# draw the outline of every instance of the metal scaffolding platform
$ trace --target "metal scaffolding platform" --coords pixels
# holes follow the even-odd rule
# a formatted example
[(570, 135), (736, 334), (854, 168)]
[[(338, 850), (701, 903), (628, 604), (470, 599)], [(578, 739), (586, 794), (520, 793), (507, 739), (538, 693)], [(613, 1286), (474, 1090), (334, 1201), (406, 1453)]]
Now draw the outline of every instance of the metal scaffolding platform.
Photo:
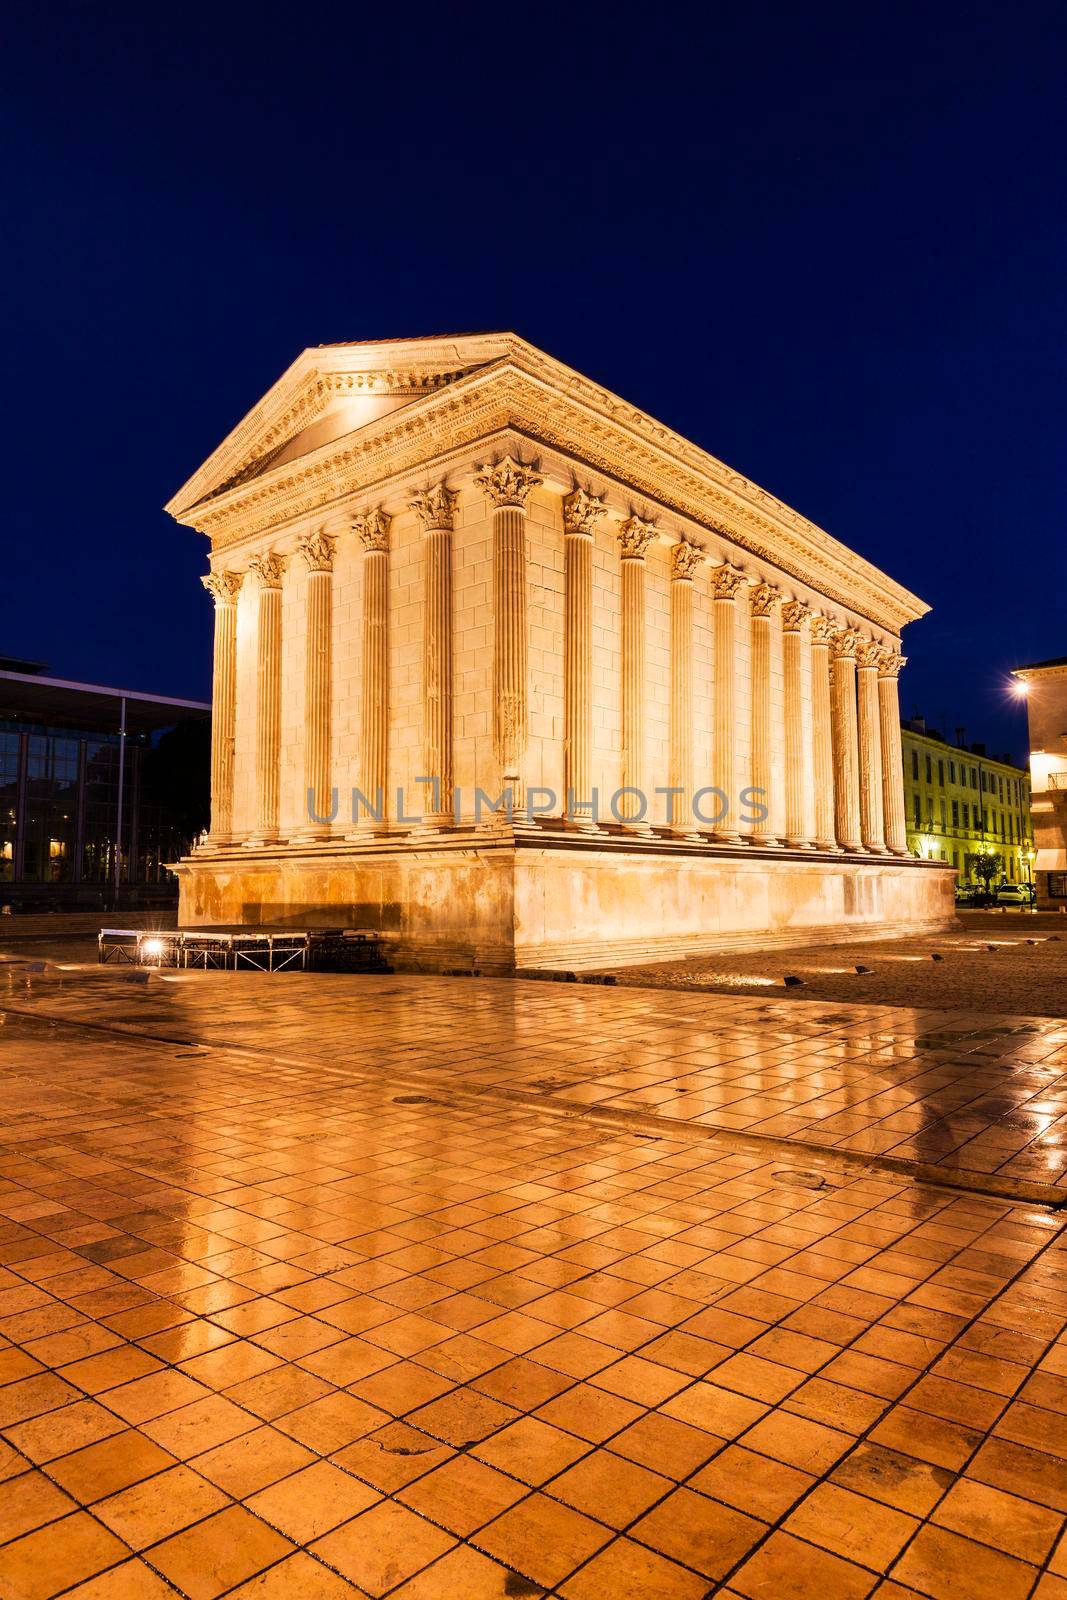
[(98, 957), (99, 963), (154, 968), (273, 972), (292, 971), (355, 972), (389, 971), (378, 935), (350, 930), (258, 930), (231, 932), (216, 930), (173, 930), (159, 931), (103, 928), (98, 934)]

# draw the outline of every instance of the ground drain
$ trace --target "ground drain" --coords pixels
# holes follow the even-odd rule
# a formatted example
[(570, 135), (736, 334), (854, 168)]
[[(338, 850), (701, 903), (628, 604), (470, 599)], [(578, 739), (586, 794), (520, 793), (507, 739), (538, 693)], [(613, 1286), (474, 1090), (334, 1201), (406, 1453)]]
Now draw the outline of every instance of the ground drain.
[(418, 1094), (412, 1094), (410, 1095), (400, 1095), (392, 1097), (392, 1103), (406, 1105), (420, 1105), (438, 1103), (431, 1097)]

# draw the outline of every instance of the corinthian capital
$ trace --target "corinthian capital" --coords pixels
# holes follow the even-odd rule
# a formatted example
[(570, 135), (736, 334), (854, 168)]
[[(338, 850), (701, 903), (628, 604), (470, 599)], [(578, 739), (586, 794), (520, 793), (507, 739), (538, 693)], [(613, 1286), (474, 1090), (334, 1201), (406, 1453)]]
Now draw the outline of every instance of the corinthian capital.
[(765, 583), (759, 583), (752, 588), (749, 598), (752, 616), (758, 618), (769, 618), (773, 613), (781, 598), (780, 592), (772, 585)]
[(855, 629), (846, 628), (835, 632), (831, 640), (831, 649), (832, 655), (835, 660), (855, 658), (859, 642), (859, 635)]
[(409, 509), (415, 513), (426, 531), (437, 530), (453, 531), (455, 509), (459, 496), (457, 491), (448, 490), (443, 481), (433, 488), (415, 493), (409, 504)]
[(811, 608), (801, 601), (794, 599), (784, 604), (782, 614), (783, 627), (785, 632), (800, 632), (807, 626), (812, 617)]
[(331, 572), (336, 545), (336, 539), (320, 530), (300, 539), (297, 546), (298, 552), (304, 560), (310, 572)]
[(714, 569), (711, 580), (714, 597), (718, 600), (734, 601), (747, 581), (744, 572), (725, 561)]
[(216, 605), (234, 602), (240, 589), (242, 581), (242, 574), (228, 571), (218, 571), (202, 576), (201, 581), (206, 590), (212, 595)]
[(540, 485), (544, 479), (531, 467), (506, 454), (496, 465), (483, 466), (474, 480), (475, 484), (483, 489), (498, 508), (513, 507), (524, 508), (530, 490)]
[(563, 517), (565, 532), (572, 534), (592, 535), (596, 525), (606, 513), (607, 508), (603, 500), (599, 497), (591, 495), (580, 489), (577, 489), (563, 498)]
[(896, 680), (908, 659), (890, 648), (886, 648), (881, 653), (879, 664), (879, 676)]
[(700, 548), (685, 541), (681, 541), (671, 547), (670, 556), (672, 578), (679, 581), (692, 579), (697, 568), (705, 559), (704, 553)]
[(832, 640), (837, 630), (837, 624), (830, 618), (820, 614), (815, 614), (812, 620), (812, 641), (814, 645), (829, 647)]
[(268, 589), (276, 589), (281, 587), (286, 563), (283, 557), (272, 551), (253, 556), (249, 562), (249, 570), (257, 579), (261, 588)]
[(857, 668), (872, 669), (879, 669), (884, 651), (883, 646), (874, 640), (866, 638), (859, 638), (856, 649)]
[(353, 518), (352, 527), (367, 553), (387, 551), (389, 546), (389, 532), (392, 518), (379, 507), (367, 513)]
[(618, 535), (623, 559), (643, 560), (646, 550), (657, 534), (654, 524), (632, 515), (621, 524)]

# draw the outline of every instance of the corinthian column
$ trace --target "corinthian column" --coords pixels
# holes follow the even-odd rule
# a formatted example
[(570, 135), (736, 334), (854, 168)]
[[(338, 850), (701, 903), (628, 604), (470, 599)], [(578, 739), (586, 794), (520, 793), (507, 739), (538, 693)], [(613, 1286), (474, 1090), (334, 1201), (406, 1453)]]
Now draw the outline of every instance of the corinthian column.
[(715, 829), (716, 838), (728, 842), (741, 842), (737, 828), (736, 751), (736, 711), (737, 689), (736, 652), (737, 598), (747, 579), (740, 570), (725, 561), (712, 574), (714, 626), (714, 727), (713, 740), (715, 787), (722, 792), (717, 798), (717, 808), (726, 810)]
[(831, 619), (822, 615), (813, 617), (811, 643), (812, 692), (812, 753), (816, 849), (837, 853), (835, 814), (835, 796), (830, 659), (830, 646), (836, 627)]
[(332, 575), (336, 539), (320, 531), (299, 540), (297, 549), (308, 567), (306, 618), (304, 764), (304, 804), (308, 813), (301, 833), (308, 838), (329, 836), (331, 823), (314, 819), (330, 817), (333, 811), (331, 790), (332, 652)]
[(648, 832), (644, 715), (645, 669), (646, 550), (655, 537), (655, 526), (632, 515), (622, 523), (618, 535), (621, 549), (621, 707), (622, 741), (621, 786), (639, 792), (624, 797), (618, 808), (624, 823), (635, 831)]
[(853, 629), (845, 629), (834, 634), (832, 641), (832, 715), (836, 835), (838, 842), (845, 851), (859, 851), (862, 847), (860, 810), (856, 683), (856, 654), (858, 636)]
[(380, 508), (353, 519), (353, 528), (363, 547), (362, 644), (362, 688), (359, 787), (371, 810), (360, 823), (361, 830), (374, 833), (388, 831), (386, 797), (388, 775), (389, 677), (389, 534), (391, 518)]
[(423, 776), (432, 780), (431, 795), (425, 822), (437, 830), (450, 824), (453, 819), (453, 698), (452, 549), (454, 516), (459, 493), (448, 490), (443, 482), (427, 492), (416, 494), (410, 504), (424, 529), (424, 620), (422, 666), (423, 706)]
[(812, 615), (809, 606), (795, 599), (783, 606), (783, 671), (785, 770), (785, 823), (786, 841), (791, 848), (812, 849), (815, 824), (814, 786), (812, 779), (812, 748), (811, 703), (803, 695), (803, 654)]
[(596, 825), (591, 810), (592, 686), (593, 672), (592, 635), (592, 562), (595, 526), (607, 510), (602, 500), (579, 489), (563, 498), (565, 562), (565, 817), (570, 824), (592, 830)]
[(526, 502), (530, 491), (544, 481), (532, 468), (507, 455), (497, 465), (483, 468), (475, 480), (493, 502), (494, 748), (505, 785), (511, 786), (514, 812), (520, 819), (525, 815), (525, 770), (528, 736), (527, 671), (528, 636), (526, 566)]
[(884, 836), (882, 758), (879, 705), (878, 672), (883, 652), (882, 647), (871, 640), (861, 640), (857, 647), (857, 672), (861, 837), (866, 849), (879, 854), (887, 854)]
[(760, 792), (758, 801), (768, 810), (765, 820), (753, 828), (751, 842), (765, 846), (780, 846), (775, 822), (780, 802), (775, 790), (772, 664), (772, 627), (781, 596), (770, 584), (760, 583), (750, 590), (751, 621), (751, 785)]
[(879, 664), (878, 689), (885, 841), (890, 851), (896, 855), (907, 855), (906, 820), (899, 708), (898, 677), (907, 659), (892, 650), (883, 650)]
[(257, 827), (251, 843), (271, 842), (278, 836), (280, 784), (281, 677), (281, 595), (284, 560), (271, 551), (250, 559), (249, 569), (258, 580), (256, 760), (257, 794)]
[(670, 622), (670, 767), (668, 782), (671, 789), (683, 791), (669, 796), (671, 806), (670, 821), (676, 832), (693, 834), (695, 822), (691, 809), (693, 790), (693, 575), (705, 556), (702, 550), (684, 541), (671, 547)]
[(215, 601), (211, 739), (211, 820), (209, 844), (225, 844), (232, 834), (235, 735), (236, 719), (236, 620), (237, 598), (242, 579), (240, 574), (220, 570), (204, 576), (201, 581)]

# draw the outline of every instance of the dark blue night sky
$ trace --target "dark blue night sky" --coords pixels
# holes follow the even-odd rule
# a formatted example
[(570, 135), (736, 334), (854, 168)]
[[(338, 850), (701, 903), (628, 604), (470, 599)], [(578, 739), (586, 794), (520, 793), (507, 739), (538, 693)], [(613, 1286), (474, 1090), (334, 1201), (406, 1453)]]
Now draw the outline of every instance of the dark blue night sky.
[(206, 567), (206, 542), (165, 518), (160, 506), (305, 345), (350, 338), (511, 328), (653, 413), (772, 490), (931, 602), (933, 615), (907, 632), (902, 711), (1021, 753), (1025, 719), (1005, 702), (1004, 675), (1013, 662), (1067, 654), (1064, 440), (1066, 26), (1058, 6), (418, 7), (172, 9), (46, 4), (8, 19), (3, 344), (8, 363), (1, 652), (46, 660), (61, 674), (188, 696), (209, 692), (211, 607), (196, 578)]

